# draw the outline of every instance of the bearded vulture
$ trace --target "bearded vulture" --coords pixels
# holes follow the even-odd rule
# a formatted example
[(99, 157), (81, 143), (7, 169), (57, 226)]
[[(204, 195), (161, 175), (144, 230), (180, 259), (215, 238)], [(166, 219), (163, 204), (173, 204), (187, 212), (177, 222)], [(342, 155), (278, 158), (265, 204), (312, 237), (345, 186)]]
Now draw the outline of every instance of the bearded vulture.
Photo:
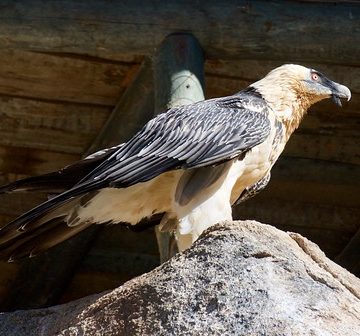
[(318, 71), (298, 65), (286, 64), (273, 70), (262, 79), (232, 96), (217, 98), (173, 108), (149, 121), (143, 128), (126, 143), (94, 154), (57, 172), (17, 181), (0, 188), (0, 192), (29, 191), (46, 191), (57, 195), (24, 214), (0, 229), (0, 257), (10, 261), (27, 256), (33, 256), (69, 238), (93, 224), (124, 223), (135, 225), (143, 219), (162, 214), (161, 227), (175, 232), (179, 249), (183, 250), (191, 245), (205, 228), (222, 221), (232, 219), (232, 205), (237, 201), (243, 201), (263, 188), (269, 180), (271, 168), (277, 160), (290, 136), (297, 127), (311, 105), (326, 98), (332, 98), (335, 103), (341, 106), (340, 98), (351, 99), (351, 93), (347, 87), (331, 81)]

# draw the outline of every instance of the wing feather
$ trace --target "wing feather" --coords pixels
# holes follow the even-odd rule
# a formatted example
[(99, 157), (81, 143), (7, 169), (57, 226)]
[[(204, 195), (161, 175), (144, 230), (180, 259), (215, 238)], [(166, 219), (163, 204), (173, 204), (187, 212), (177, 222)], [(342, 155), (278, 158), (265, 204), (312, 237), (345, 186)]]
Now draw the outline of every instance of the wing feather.
[[(223, 99), (201, 102), (190, 106), (185, 106), (169, 110), (167, 113), (158, 116), (133, 138), (129, 146), (125, 145), (120, 151), (110, 158), (105, 166), (93, 172), (87, 177), (87, 181), (94, 179), (106, 179), (111, 183), (115, 179), (119, 187), (128, 185), (128, 178), (135, 183), (145, 181), (147, 177), (142, 175), (142, 168), (151, 166), (155, 170), (161, 172), (161, 165), (166, 161), (164, 168), (192, 168), (219, 163), (242, 154), (265, 140), (270, 131), (270, 123), (265, 112), (267, 106), (264, 102), (264, 112), (253, 111), (249, 108), (241, 107), (240, 103), (235, 107), (222, 104)], [(236, 99), (232, 97), (232, 102)]]

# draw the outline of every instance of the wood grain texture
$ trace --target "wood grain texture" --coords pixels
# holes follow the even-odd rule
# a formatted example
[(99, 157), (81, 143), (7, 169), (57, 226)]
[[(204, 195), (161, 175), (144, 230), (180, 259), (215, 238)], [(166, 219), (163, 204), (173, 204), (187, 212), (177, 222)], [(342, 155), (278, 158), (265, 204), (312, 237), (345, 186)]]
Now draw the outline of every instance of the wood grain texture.
[(80, 159), (80, 155), (50, 151), (39, 149), (33, 149), (21, 147), (9, 146), (0, 145), (0, 172), (3, 173), (17, 174), (29, 176), (30, 175), (37, 175), (57, 170)]
[(241, 59), (245, 58), (302, 61), (312, 61), (321, 60), (326, 63), (360, 64), (357, 54), (357, 42), (360, 38), (358, 27), (360, 12), (359, 5), (352, 3), (308, 3), (293, 1), (228, 1), (224, 3), (216, 1), (179, 2), (174, 0), (164, 2), (159, 0), (107, 2), (102, 0), (49, 2), (44, 0), (3, 1), (0, 24), (0, 38), (2, 47), (53, 52), (61, 52), (83, 54), (112, 59), (121, 59), (124, 54), (133, 55), (149, 55), (153, 53), (153, 48), (161, 43), (162, 39), (170, 33), (184, 31), (193, 33), (205, 50), (207, 57), (217, 59)]
[(294, 133), (288, 143), (284, 151), (285, 154), (289, 156), (311, 158), (339, 162), (350, 163), (359, 165), (360, 163), (359, 143), (352, 137), (337, 136), (317, 134), (306, 134)]
[(0, 95), (5, 95), (34, 98), (45, 100), (52, 100), (110, 106), (115, 105), (117, 99), (124, 90), (127, 85), (126, 76), (131, 67), (131, 64), (98, 62), (86, 59), (70, 57), (41, 53), (18, 50), (2, 50), (0, 58)]
[(327, 184), (358, 186), (360, 187), (360, 169), (358, 165), (352, 164), (346, 164), (338, 162), (332, 162), (324, 160), (302, 158), (300, 157), (290, 157), (283, 154), (276, 163), (272, 170), (272, 178), (279, 180), (290, 180), (320, 183)]
[(0, 195), (0, 215), (1, 213), (0, 222), (0, 227), (5, 224), (6, 224), (20, 215), (41, 203), (47, 200), (47, 195), (39, 193), (30, 196), (24, 193), (17, 194), (4, 194)]
[(296, 232), (299, 227), (303, 230), (310, 229), (329, 231), (334, 231), (334, 240), (336, 237), (336, 233), (345, 233), (350, 237), (357, 231), (358, 225), (358, 219), (360, 215), (360, 208), (353, 208), (346, 206), (335, 206), (327, 204), (319, 204), (308, 202), (289, 200), (273, 197), (264, 197), (262, 198), (255, 198), (235, 207), (234, 214), (236, 219), (250, 218), (263, 221), (270, 224), (276, 223), (285, 226), (292, 226), (292, 230)]
[(106, 106), (101, 106), (74, 104), (66, 104), (58, 102), (42, 101), (31, 99), (25, 99), (9, 97), (0, 97), (0, 145), (27, 148), (37, 150), (35, 149), (75, 154), (81, 155), (89, 146), (107, 119), (111, 112), (111, 108)]
[(316, 182), (312, 181), (297, 181), (296, 176), (291, 180), (287, 180), (273, 179), (266, 190), (255, 197), (259, 200), (266, 200), (274, 198), (282, 200), (287, 200), (297, 202), (303, 202), (306, 208), (306, 204), (340, 206), (352, 208), (360, 208), (358, 195), (359, 191), (359, 185), (338, 185), (336, 180), (331, 184), (322, 183), (321, 181)]
[(16, 264), (11, 264), (3, 262), (0, 262), (0, 270), (1, 268), (0, 277), (0, 297), (4, 297), (9, 289), (13, 283), (13, 279), (15, 278), (19, 268), (20, 267)]

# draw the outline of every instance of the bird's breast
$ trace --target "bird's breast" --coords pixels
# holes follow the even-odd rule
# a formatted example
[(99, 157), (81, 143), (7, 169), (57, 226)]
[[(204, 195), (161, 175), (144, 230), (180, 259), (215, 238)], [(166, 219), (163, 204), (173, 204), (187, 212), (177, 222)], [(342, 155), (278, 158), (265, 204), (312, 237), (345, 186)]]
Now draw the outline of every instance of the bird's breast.
[(281, 144), (274, 145), (275, 135), (275, 131), (270, 133), (270, 135), (264, 142), (256, 146), (246, 153), (245, 157), (241, 160), (243, 161), (242, 170), (241, 174), (237, 180), (232, 190), (231, 197), (231, 204), (233, 204), (240, 196), (244, 189), (254, 184), (266, 175), (267, 175), (272, 166), (281, 152), (283, 147), (279, 145)]

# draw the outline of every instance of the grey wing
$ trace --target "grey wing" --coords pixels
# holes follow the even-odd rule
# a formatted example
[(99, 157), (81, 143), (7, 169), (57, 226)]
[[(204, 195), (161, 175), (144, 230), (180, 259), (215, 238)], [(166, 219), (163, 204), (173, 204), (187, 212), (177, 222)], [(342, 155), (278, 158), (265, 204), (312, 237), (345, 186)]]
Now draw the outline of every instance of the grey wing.
[(211, 166), (200, 167), (196, 169), (189, 169), (184, 172), (180, 179), (176, 189), (175, 196), (175, 200), (179, 205), (184, 206), (190, 202), (199, 192), (208, 188), (214, 184), (228, 170), (229, 166), (229, 162), (225, 162), (225, 163), (217, 165)]
[(125, 145), (125, 143), (121, 143), (121, 144), (111, 147), (99, 150), (96, 152), (90, 154), (83, 159), (83, 161), (92, 160), (96, 159), (96, 160), (104, 158), (118, 150)]
[(264, 141), (270, 133), (270, 124), (267, 114), (245, 108), (240, 105), (236, 106), (226, 104), (226, 100), (222, 98), (203, 102), (170, 110), (152, 120), (134, 137), (83, 180), (81, 184), (87, 184), (93, 181), (107, 181), (111, 187), (125, 187), (140, 182), (146, 181), (168, 170), (180, 168), (195, 168), (218, 164), (238, 156)]

